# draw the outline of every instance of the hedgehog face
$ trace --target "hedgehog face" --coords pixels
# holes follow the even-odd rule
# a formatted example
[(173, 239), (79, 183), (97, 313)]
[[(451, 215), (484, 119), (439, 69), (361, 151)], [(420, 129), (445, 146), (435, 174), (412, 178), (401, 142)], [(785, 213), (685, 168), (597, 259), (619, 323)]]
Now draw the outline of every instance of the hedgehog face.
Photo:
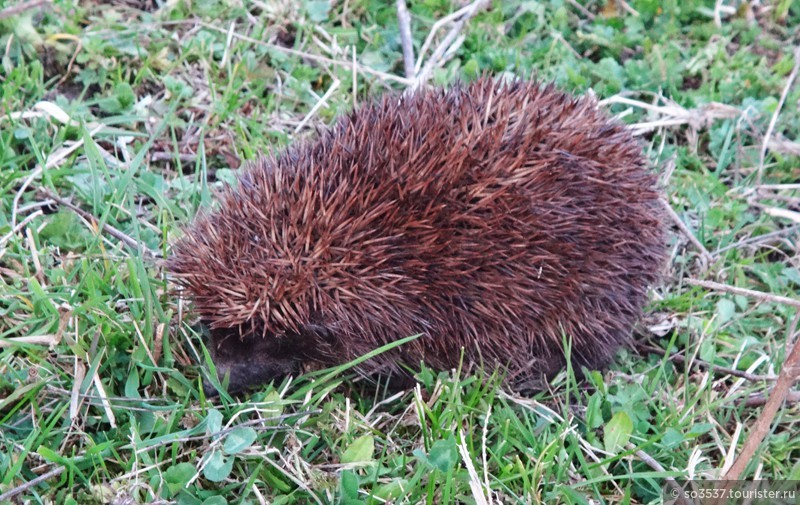
[[(300, 371), (301, 359), (290, 337), (268, 333), (264, 335), (248, 335), (241, 338), (236, 329), (224, 329), (220, 330), (212, 330), (210, 349), (220, 383), (228, 381), (227, 390), (230, 393), (242, 392), (255, 385), (262, 384), (291, 375), (296, 374)], [(210, 397), (217, 396), (219, 391), (208, 381), (204, 381), (204, 393)]]
[[(212, 329), (209, 346), (220, 383), (228, 381), (227, 392), (232, 393), (239, 393), (256, 386), (297, 374), (310, 362), (325, 363), (324, 355), (333, 346), (333, 334), (328, 328), (317, 324), (307, 324), (299, 331), (288, 331), (281, 333), (255, 330), (249, 334), (241, 336), (238, 329)], [(205, 381), (203, 386), (206, 396), (213, 397), (219, 395), (216, 387), (209, 381)]]

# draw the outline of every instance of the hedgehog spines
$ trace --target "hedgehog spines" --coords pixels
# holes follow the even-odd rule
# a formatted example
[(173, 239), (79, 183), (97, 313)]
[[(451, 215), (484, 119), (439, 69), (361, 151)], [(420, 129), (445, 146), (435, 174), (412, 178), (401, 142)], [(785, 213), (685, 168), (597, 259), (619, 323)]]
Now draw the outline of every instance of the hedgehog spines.
[[(618, 347), (626, 343), (666, 254), (658, 188), (638, 145), (624, 126), (609, 119), (591, 99), (577, 98), (534, 82), (502, 82), (485, 78), (471, 84), (384, 97), (345, 116), (314, 142), (303, 142), (273, 158), (262, 158), (241, 172), (238, 186), (224, 190), (217, 210), (199, 217), (176, 244), (169, 266), (177, 281), (187, 289), (202, 320), (217, 330), (238, 328), (258, 346), (285, 338), (320, 349), (299, 349), (288, 353), (293, 360), (315, 359), (326, 365), (353, 359), (389, 342), (421, 332), (425, 336), (365, 363), (364, 371), (398, 369), (398, 360), (415, 367), (421, 358), (435, 368), (452, 368), (465, 348), (469, 360), (510, 367), (512, 372), (549, 372), (563, 363), (562, 336), (570, 336), (576, 364), (604, 365)], [(270, 369), (287, 370), (270, 362)]]

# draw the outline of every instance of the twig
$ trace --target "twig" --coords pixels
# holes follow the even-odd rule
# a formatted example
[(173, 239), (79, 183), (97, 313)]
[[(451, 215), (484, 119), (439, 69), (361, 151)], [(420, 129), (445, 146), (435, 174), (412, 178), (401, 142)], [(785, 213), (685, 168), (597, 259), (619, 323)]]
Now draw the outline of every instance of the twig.
[(627, 443), (626, 447), (629, 451), (633, 451), (644, 463), (652, 469), (658, 472), (666, 472), (666, 469), (651, 456), (641, 449), (637, 449), (632, 443)]
[(576, 51), (564, 37), (559, 31), (554, 31), (550, 34), (554, 41), (553, 48), (556, 42), (559, 42), (571, 52), (575, 58), (579, 60), (582, 59), (582, 55)]
[[(769, 398), (769, 393), (756, 393), (748, 396), (741, 404), (746, 408), (751, 408), (764, 406), (767, 402)], [(788, 403), (796, 403), (800, 402), (800, 391), (789, 391), (785, 400)]]
[(792, 323), (787, 336), (787, 349), (791, 344), (792, 348), (788, 352), (777, 381), (773, 390), (770, 394), (762, 412), (754, 424), (742, 449), (731, 467), (721, 478), (728, 480), (739, 480), (747, 466), (753, 459), (757, 450), (767, 433), (779, 409), (786, 399), (790, 387), (800, 372), (800, 345), (795, 337), (798, 323), (800, 319), (800, 311), (798, 311)]
[(726, 251), (731, 249), (735, 249), (750, 244), (763, 242), (766, 243), (771, 240), (800, 230), (800, 224), (797, 224), (765, 234), (742, 239), (737, 242), (715, 250), (714, 255), (717, 256)]
[(19, 223), (8, 233), (1, 238), (0, 239), (0, 247), (3, 247), (8, 240), (9, 240), (18, 232), (34, 219), (44, 214), (41, 210), (37, 210), (29, 215)]
[[(152, 258), (159, 258), (160, 254), (148, 248), (147, 246), (107, 223), (102, 223), (102, 227), (105, 232), (121, 241), (134, 250), (140, 250), (146, 255)], [(46, 188), (39, 189), (49, 198), (61, 205), (68, 208), (89, 222), (99, 222), (93, 215), (88, 212), (81, 209), (55, 193)]]
[[(774, 381), (778, 378), (773, 376), (758, 375), (743, 371), (711, 364), (699, 359), (692, 359), (690, 365), (706, 370), (711, 370), (718, 373), (738, 377), (753, 382), (770, 381)], [(679, 354), (672, 354), (666, 357), (669, 360), (685, 364), (690, 361), (684, 356)], [(657, 347), (647, 345), (642, 347), (646, 351), (655, 353), (663, 356), (667, 355), (666, 351)]]
[(640, 13), (637, 11), (632, 7), (624, 0), (617, 0), (621, 8), (626, 12), (636, 17), (640, 17)]
[(785, 154), (788, 154), (796, 156), (800, 156), (800, 143), (788, 140), (779, 135), (778, 138), (769, 139), (768, 148), (769, 150)]
[(7, 491), (0, 495), (0, 503), (5, 503), (15, 496), (49, 479), (59, 475), (64, 471), (65, 467), (59, 466), (47, 472), (46, 473)]
[[(68, 147), (60, 149), (48, 157), (44, 165), (36, 167), (25, 180), (15, 195), (12, 205), (11, 223), (12, 229), (16, 227), (16, 218), (20, 201), (25, 191), (29, 185), (47, 169), (51, 168), (56, 165), (72, 153), (81, 147), (84, 143), (84, 137)], [(105, 125), (98, 125), (87, 134), (91, 139), (96, 133), (102, 129)]]
[(476, 0), (467, 7), (463, 15), (454, 23), (452, 28), (439, 44), (434, 51), (422, 69), (417, 75), (413, 87), (417, 88), (426, 82), (434, 68), (450, 47), (468, 20), (475, 16), (479, 10), (490, 2), (487, 0)]
[(764, 292), (743, 288), (736, 287), (711, 281), (706, 281), (688, 278), (684, 280), (687, 284), (704, 288), (716, 291), (726, 292), (732, 294), (756, 298), (763, 301), (773, 302), (800, 308), (800, 300)]
[(50, 4), (53, 0), (31, 0), (3, 9), (0, 13), (0, 19), (3, 19), (14, 16), (28, 10), (36, 8), (46, 4)]
[[(626, 447), (629, 451), (633, 451), (639, 459), (656, 472), (666, 473), (667, 471), (662, 465), (646, 452), (640, 449), (638, 449), (631, 443), (627, 443)], [(672, 486), (676, 489), (681, 489), (674, 478), (668, 476), (663, 478)]]
[(800, 47), (794, 48), (794, 64), (781, 95), (778, 105), (773, 114), (766, 133), (763, 140), (759, 158), (759, 163), (757, 181), (761, 183), (764, 168), (764, 164), (769, 141), (781, 110), (800, 68)]
[(76, 47), (68, 63), (65, 73), (59, 80), (56, 86), (63, 84), (68, 78), (72, 71), (73, 67), (78, 55), (83, 47), (83, 43), (81, 39), (74, 35), (61, 33), (63, 34), (56, 34), (48, 37), (48, 40), (69, 40), (76, 43)]
[(405, 0), (396, 0), (397, 14), (402, 47), (404, 64), (405, 76), (412, 80), (415, 76), (415, 63), (410, 21), (410, 16), (406, 5)]
[(710, 265), (713, 261), (713, 257), (701, 242), (700, 242), (667, 201), (662, 199), (662, 203), (665, 209), (671, 218), (681, 231), (686, 237), (700, 253), (703, 257), (707, 265)]
[(590, 20), (594, 20), (596, 16), (591, 12), (575, 0), (567, 0), (567, 2), (577, 10), (579, 11)]
[[(134, 449), (137, 455), (174, 443), (184, 443), (192, 441), (205, 440), (212, 438), (219, 440), (225, 435), (238, 428), (250, 426), (257, 430), (279, 430), (288, 428), (281, 422), (287, 419), (294, 417), (308, 416), (318, 414), (323, 411), (319, 409), (312, 409), (301, 411), (245, 421), (234, 426), (222, 429), (216, 432), (190, 436), (162, 439), (149, 445), (150, 441), (144, 440), (140, 442), (143, 447), (138, 447), (132, 443), (123, 447), (123, 449)], [(266, 426), (271, 422), (275, 422), (280, 423), (273, 426)]]

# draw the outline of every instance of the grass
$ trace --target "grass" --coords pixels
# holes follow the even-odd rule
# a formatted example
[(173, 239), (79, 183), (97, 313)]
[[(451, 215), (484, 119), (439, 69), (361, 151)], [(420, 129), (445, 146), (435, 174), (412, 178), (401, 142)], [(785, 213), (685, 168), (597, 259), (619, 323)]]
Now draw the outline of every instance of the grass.
[[(732, 463), (762, 408), (744, 403), (752, 395), (767, 395), (771, 382), (732, 376), (725, 368), (771, 377), (782, 369), (794, 310), (791, 306), (689, 286), (684, 279), (705, 279), (797, 299), (800, 280), (797, 257), (798, 207), (798, 151), (800, 83), (790, 87), (782, 108), (777, 108), (795, 62), (792, 49), (800, 8), (789, 1), (723, 10), (717, 25), (713, 1), (619, 2), (497, 2), (464, 25), (460, 46), (431, 73), (432, 83), (444, 84), (484, 73), (534, 75), (580, 93), (590, 89), (602, 99), (625, 96), (635, 104), (610, 103), (609, 110), (641, 128), (643, 143), (666, 188), (667, 200), (709, 253), (704, 256), (676, 230), (669, 279), (656, 289), (641, 331), (654, 347), (719, 367), (713, 371), (672, 361), (657, 352), (622, 351), (615, 365), (578, 383), (566, 372), (546, 391), (528, 398), (506, 394), (496, 383), (457, 373), (422, 372), (418, 388), (396, 394), (355, 383), (346, 371), (276, 383), (242, 398), (210, 401), (202, 395), (200, 370), (209, 362), (189, 311), (172, 293), (159, 262), (122, 244), (109, 225), (163, 256), (180, 230), (245, 161), (305, 137), (370, 96), (405, 87), (395, 3), (372, 0), (280, 2), (217, 0), (82, 2), (54, 0), (0, 19), (0, 434), (0, 493), (16, 489), (14, 500), (27, 503), (480, 503), (481, 496), (497, 503), (659, 503), (666, 477), (717, 477)], [(795, 401), (786, 403), (747, 469), (745, 478), (800, 479), (800, 412)], [(436, 21), (461, 7), (448, 0), (410, 2), (413, 41), (417, 52)], [(764, 159), (760, 155), (773, 115), (776, 121)], [(711, 102), (730, 106), (723, 115)], [(70, 201), (79, 213), (53, 199)], [(45, 473), (50, 477), (19, 489)]]

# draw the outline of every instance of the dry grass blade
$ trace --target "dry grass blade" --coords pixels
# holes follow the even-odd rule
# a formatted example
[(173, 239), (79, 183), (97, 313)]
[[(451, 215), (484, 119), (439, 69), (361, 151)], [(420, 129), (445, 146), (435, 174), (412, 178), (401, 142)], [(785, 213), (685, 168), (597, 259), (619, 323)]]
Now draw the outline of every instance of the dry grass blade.
[(1, 238), (0, 239), (0, 249), (17, 233), (25, 227), (25, 226), (36, 218), (45, 214), (40, 210), (36, 210), (14, 226), (12, 230)]
[(296, 135), (323, 106), (328, 107), (328, 101), (336, 90), (338, 89), (341, 83), (338, 79), (336, 79), (321, 98), (320, 98), (293, 131)]
[[(24, 193), (31, 183), (42, 174), (44, 170), (55, 167), (84, 144), (84, 139), (80, 139), (69, 146), (60, 149), (49, 156), (43, 167), (39, 166), (30, 173), (18, 190), (13, 200), (11, 219), (12, 230), (16, 225), (16, 218), (20, 201)], [(91, 138), (105, 126), (100, 124), (90, 131), (88, 136)]]
[(657, 120), (635, 123), (630, 126), (636, 135), (640, 135), (664, 127), (687, 125), (694, 131), (707, 127), (717, 119), (732, 119), (740, 116), (741, 112), (738, 108), (716, 102), (712, 102), (695, 109), (687, 109), (677, 103), (662, 96), (657, 98), (666, 105), (656, 105), (632, 99), (619, 95), (615, 95), (599, 102), (601, 106), (616, 104), (626, 105), (643, 109), (660, 116)]
[[(415, 81), (412, 86), (416, 88), (426, 83), (432, 71), (439, 63), (443, 55), (448, 52), (465, 24), (483, 8), (491, 3), (487, 0), (477, 0), (459, 11), (464, 13), (454, 23), (451, 29), (439, 44), (428, 59), (426, 63), (418, 73)], [(420, 52), (418, 66), (422, 60), (425, 47)]]
[(766, 154), (775, 125), (791, 88), (795, 80), (800, 69), (800, 47), (794, 48), (794, 64), (783, 90), (778, 105), (771, 118), (767, 131), (764, 136), (761, 149), (759, 156), (758, 175), (759, 183), (762, 179)]
[(796, 223), (800, 223), (800, 212), (788, 210), (787, 209), (772, 207), (762, 207), (762, 210), (767, 214), (771, 216), (790, 220)]
[(59, 336), (55, 334), (46, 334), (44, 335), (37, 335), (6, 338), (0, 340), (0, 348), (9, 348), (21, 345), (42, 345), (50, 347), (57, 345), (60, 340)]
[[(393, 81), (408, 85), (414, 84), (415, 80), (392, 74), (376, 70), (361, 64), (349, 61), (337, 60), (298, 50), (262, 41), (248, 36), (233, 32), (233, 37), (247, 42), (288, 54), (301, 57), (307, 60), (354, 69), (360, 72), (366, 73), (387, 81)], [(223, 29), (208, 23), (200, 23), (203, 27), (223, 33), (228, 34), (229, 30)]]
[(489, 505), (491, 502), (484, 493), (483, 485), (474, 466), (473, 462), (465, 443), (465, 436), (462, 429), (460, 433), (460, 439), (458, 445), (459, 452), (462, 458), (462, 460), (467, 469), (469, 477), (469, 483), (475, 503), (479, 505)]

